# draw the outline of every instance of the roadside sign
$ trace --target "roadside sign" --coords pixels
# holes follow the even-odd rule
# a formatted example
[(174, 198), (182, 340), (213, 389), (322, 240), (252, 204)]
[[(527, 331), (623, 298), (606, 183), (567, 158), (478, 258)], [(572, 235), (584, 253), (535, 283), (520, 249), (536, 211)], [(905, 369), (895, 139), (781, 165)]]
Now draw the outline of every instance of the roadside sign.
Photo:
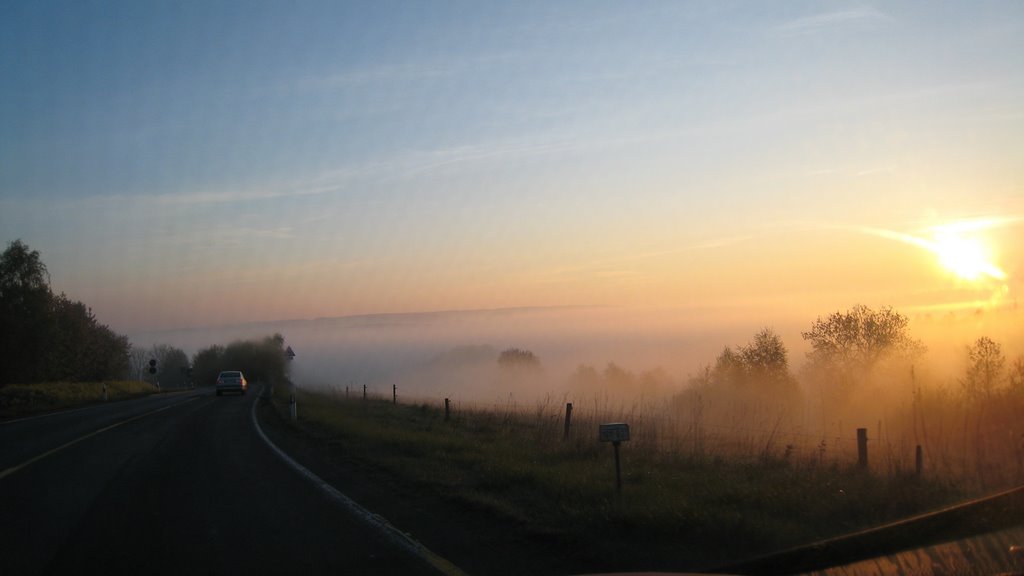
[(604, 442), (612, 442), (616, 443), (630, 440), (629, 424), (624, 423), (599, 424), (599, 441)]

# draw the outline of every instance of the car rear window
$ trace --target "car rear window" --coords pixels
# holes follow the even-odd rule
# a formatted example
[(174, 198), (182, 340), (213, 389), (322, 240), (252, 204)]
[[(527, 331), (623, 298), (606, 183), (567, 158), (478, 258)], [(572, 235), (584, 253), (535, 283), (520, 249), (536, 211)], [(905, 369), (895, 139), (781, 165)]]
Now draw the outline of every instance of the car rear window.
[(241, 373), (237, 371), (230, 372), (226, 371), (227, 372), (221, 372), (221, 377), (227, 377), (236, 378), (241, 377)]

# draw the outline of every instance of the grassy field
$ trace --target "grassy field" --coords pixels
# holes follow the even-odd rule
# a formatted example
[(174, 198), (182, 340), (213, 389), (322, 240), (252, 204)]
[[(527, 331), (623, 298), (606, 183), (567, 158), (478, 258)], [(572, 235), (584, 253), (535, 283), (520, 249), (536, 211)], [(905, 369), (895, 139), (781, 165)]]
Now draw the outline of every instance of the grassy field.
[(16, 417), (55, 410), (65, 409), (104, 401), (104, 385), (106, 386), (108, 402), (147, 395), (157, 391), (152, 385), (138, 381), (111, 381), (109, 382), (59, 382), (32, 384), (13, 384), (0, 388), (0, 418)]
[[(552, 405), (538, 405), (537, 410), (459, 409), (446, 421), (441, 403), (391, 403), (390, 399), (364, 399), (298, 390), (299, 421), (294, 426), (362, 462), (461, 507), (490, 514), (499, 522), (566, 545), (567, 553), (580, 555), (580, 565), (592, 564), (607, 569), (703, 567), (814, 541), (934, 508), (961, 499), (962, 490), (934, 478), (865, 472), (850, 464), (791, 458), (787, 451), (763, 450), (758, 458), (731, 458), (728, 454), (664, 448), (666, 443), (638, 440), (621, 445), (623, 484), (621, 495), (616, 492), (612, 445), (597, 442), (595, 423), (602, 415), (574, 417), (571, 435), (563, 439), (563, 421)], [(287, 395), (278, 393), (273, 400), (278, 412), (288, 415)], [(771, 444), (771, 440), (753, 439), (754, 444)]]

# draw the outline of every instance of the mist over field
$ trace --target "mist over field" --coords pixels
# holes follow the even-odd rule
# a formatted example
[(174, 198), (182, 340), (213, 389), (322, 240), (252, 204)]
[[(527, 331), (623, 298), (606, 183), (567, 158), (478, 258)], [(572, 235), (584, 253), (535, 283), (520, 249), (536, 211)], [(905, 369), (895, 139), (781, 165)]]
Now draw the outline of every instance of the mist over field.
[[(571, 390), (570, 379), (579, 366), (591, 366), (600, 374), (610, 363), (639, 377), (645, 372), (659, 371), (660, 386), (636, 391), (637, 395), (670, 395), (685, 389), (690, 378), (712, 365), (725, 346), (744, 346), (758, 330), (769, 328), (779, 335), (786, 346), (790, 371), (799, 378), (809, 347), (801, 335), (817, 317), (836, 311), (823, 309), (819, 314), (776, 314), (782, 318), (773, 320), (771, 311), (748, 309), (697, 309), (649, 310), (614, 307), (579, 306), (384, 314), (255, 323), (225, 327), (188, 329), (143, 333), (132, 338), (139, 346), (167, 342), (192, 354), (201, 347), (280, 332), (297, 355), (291, 367), (293, 380), (302, 387), (355, 391), (365, 384), (371, 393), (390, 395), (393, 384), (404, 398), (449, 398), (485, 402), (513, 399), (527, 403), (552, 394), (560, 396)], [(938, 384), (954, 386), (967, 364), (966, 347), (983, 335), (1002, 343), (1006, 356), (1011, 359), (1024, 350), (1020, 326), (1021, 312), (1012, 307), (997, 311), (935, 312), (910, 314), (909, 333), (929, 349), (916, 363), (915, 371)], [(497, 356), (508, 347), (531, 351), (540, 359), (540, 370), (512, 376), (498, 367)]]

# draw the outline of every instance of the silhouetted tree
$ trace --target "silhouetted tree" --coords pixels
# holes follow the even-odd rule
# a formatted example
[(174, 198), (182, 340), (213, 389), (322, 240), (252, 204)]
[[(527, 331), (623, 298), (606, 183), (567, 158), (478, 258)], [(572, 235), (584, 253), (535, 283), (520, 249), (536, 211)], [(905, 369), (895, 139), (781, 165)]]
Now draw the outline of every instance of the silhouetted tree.
[(790, 385), (794, 381), (789, 372), (787, 350), (780, 336), (769, 328), (765, 328), (755, 334), (754, 338), (748, 345), (741, 348), (739, 354), (748, 379), (756, 383), (772, 386)]
[(1008, 377), (1009, 385), (1012, 392), (1019, 393), (1024, 393), (1024, 355), (1016, 357), (1010, 366)]
[(534, 370), (540, 368), (540, 360), (532, 351), (516, 348), (510, 348), (501, 352), (498, 357), (497, 362), (500, 367), (511, 370)]
[(128, 340), (97, 321), (89, 308), (81, 302), (72, 300), (64, 294), (55, 297), (50, 290), (48, 272), (37, 251), (31, 250), (20, 240), (15, 240), (0, 256), (0, 385), (14, 382), (31, 383), (47, 380), (94, 381), (125, 377), (128, 365)]
[(710, 370), (709, 383), (717, 385), (739, 385), (743, 383), (745, 377), (744, 370), (743, 361), (739, 353), (734, 350), (730, 347), (726, 346), (716, 359), (714, 367)]
[(200, 350), (193, 355), (192, 363), (193, 371), (193, 379), (197, 386), (213, 386), (219, 373), (222, 369), (225, 346), (214, 345)]
[(36, 382), (42, 378), (45, 369), (47, 341), (52, 333), (51, 297), (48, 272), (38, 251), (31, 250), (19, 239), (9, 244), (0, 257), (0, 385), (15, 382)]
[(250, 382), (283, 382), (287, 380), (288, 362), (285, 355), (284, 337), (279, 333), (259, 340), (248, 340), (232, 342), (225, 347), (219, 346), (212, 346), (199, 351), (193, 357), (193, 379), (199, 385), (204, 386), (213, 385), (219, 372), (225, 370), (240, 370)]
[(717, 357), (714, 368), (709, 371), (708, 380), (710, 384), (735, 386), (739, 387), (756, 386), (760, 389), (778, 390), (784, 387), (795, 387), (795, 380), (789, 372), (788, 363), (788, 352), (780, 336), (769, 328), (764, 328), (755, 334), (751, 342), (735, 349), (726, 346), (721, 354)]
[(149, 376), (148, 371), (148, 362), (151, 357), (150, 352), (146, 349), (133, 346), (129, 349), (128, 358), (128, 367), (127, 376), (129, 380), (147, 380)]
[(47, 362), (42, 379), (53, 381), (97, 381), (123, 377), (128, 373), (129, 345), (127, 337), (115, 333), (108, 327), (98, 322), (90, 309), (83, 302), (70, 300), (64, 293), (52, 299), (51, 310), (51, 323), (52, 333), (48, 339)]
[(189, 367), (189, 359), (184, 351), (176, 347), (165, 344), (157, 344), (150, 348), (146, 359), (148, 371), (148, 359), (155, 359), (157, 363), (157, 373), (154, 379), (164, 387), (180, 387), (186, 385), (186, 377), (182, 373), (182, 368)]
[(863, 305), (858, 305), (846, 312), (836, 312), (824, 319), (819, 317), (813, 324), (811, 330), (802, 333), (803, 338), (811, 343), (812, 349), (807, 355), (809, 362), (808, 369), (832, 380), (842, 392), (848, 392), (861, 379), (882, 363), (890, 359), (912, 360), (927, 350), (919, 341), (910, 337), (907, 332), (908, 318), (887, 306), (877, 311)]
[(1005, 359), (1002, 353), (1000, 344), (987, 337), (981, 337), (972, 345), (967, 348), (969, 363), (965, 377), (961, 382), (967, 396), (973, 399), (990, 396), (1001, 384), (1004, 376)]

